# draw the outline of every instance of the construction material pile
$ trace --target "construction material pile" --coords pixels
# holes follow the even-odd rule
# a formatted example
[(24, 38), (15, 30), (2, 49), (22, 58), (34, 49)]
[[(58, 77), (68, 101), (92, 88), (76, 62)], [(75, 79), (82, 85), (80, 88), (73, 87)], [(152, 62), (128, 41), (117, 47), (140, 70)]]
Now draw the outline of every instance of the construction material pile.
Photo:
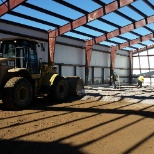
[(85, 87), (84, 98), (83, 96), (82, 100), (86, 100), (89, 99), (102, 101), (109, 102), (125, 101), (135, 103), (143, 103), (154, 104), (154, 87), (150, 87), (146, 86), (147, 87), (139, 88), (139, 89), (134, 86), (122, 86), (117, 89), (113, 89), (112, 87), (101, 87), (103, 86), (97, 87), (91, 86), (87, 86)]

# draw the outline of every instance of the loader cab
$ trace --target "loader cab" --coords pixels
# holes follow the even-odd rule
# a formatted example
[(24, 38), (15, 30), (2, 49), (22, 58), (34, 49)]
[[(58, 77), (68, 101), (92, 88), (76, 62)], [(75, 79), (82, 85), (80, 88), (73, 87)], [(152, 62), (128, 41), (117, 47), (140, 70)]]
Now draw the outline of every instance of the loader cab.
[(4, 58), (14, 58), (15, 64), (15, 68), (25, 68), (29, 70), (31, 74), (38, 74), (39, 72), (39, 68), (37, 55), (36, 48), (36, 42), (22, 39), (18, 39), (14, 40), (7, 40), (1, 41), (1, 57)]

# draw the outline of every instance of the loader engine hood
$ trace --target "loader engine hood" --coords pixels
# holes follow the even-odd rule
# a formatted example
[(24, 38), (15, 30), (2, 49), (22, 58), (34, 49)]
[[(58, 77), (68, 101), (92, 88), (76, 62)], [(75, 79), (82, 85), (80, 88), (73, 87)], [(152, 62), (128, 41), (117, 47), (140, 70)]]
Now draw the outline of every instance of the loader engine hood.
[(8, 67), (13, 68), (11, 67), (15, 67), (15, 58), (0, 58), (0, 66)]

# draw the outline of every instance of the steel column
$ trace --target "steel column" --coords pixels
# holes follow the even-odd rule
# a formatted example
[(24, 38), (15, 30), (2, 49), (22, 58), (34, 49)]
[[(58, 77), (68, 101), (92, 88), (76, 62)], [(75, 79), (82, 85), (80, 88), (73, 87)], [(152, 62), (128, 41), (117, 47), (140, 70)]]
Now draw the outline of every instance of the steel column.
[(115, 63), (116, 55), (116, 51), (111, 51), (111, 70), (114, 71)]
[(92, 50), (93, 44), (93, 40), (89, 41), (86, 41), (86, 50), (85, 55), (86, 53), (86, 58), (85, 71), (85, 82), (87, 86), (88, 83), (89, 71), (90, 67), (90, 63)]
[(130, 62), (130, 64), (129, 71), (130, 69), (129, 74), (129, 83), (132, 84), (132, 76), (133, 72), (132, 74), (133, 69), (132, 71), (133, 67), (132, 68), (133, 64), (133, 58), (132, 54), (133, 56), (133, 51), (130, 51), (130, 60), (129, 58)]
[(0, 16), (4, 15), (5, 14), (9, 11), (13, 9), (21, 4), (27, 0), (7, 0), (7, 1), (1, 4), (0, 7)]
[[(49, 63), (52, 67), (54, 64), (54, 60), (55, 46), (56, 40), (56, 36), (53, 35), (51, 38), (49, 35), (48, 39), (49, 47)], [(49, 31), (49, 33), (50, 33), (50, 32)]]
[[(116, 51), (111, 51), (110, 60), (111, 63), (110, 68), (110, 76), (113, 74), (115, 65), (116, 53)], [(110, 84), (111, 82), (111, 77), (110, 79)]]

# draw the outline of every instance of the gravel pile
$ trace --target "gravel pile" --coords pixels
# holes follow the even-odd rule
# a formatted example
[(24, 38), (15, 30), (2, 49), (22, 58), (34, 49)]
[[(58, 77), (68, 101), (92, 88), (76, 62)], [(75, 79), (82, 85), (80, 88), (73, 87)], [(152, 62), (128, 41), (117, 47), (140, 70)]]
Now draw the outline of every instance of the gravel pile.
[(85, 86), (84, 95), (84, 97), (80, 100), (88, 100), (86, 99), (98, 100), (108, 102), (112, 102), (124, 100), (124, 101), (137, 103), (137, 102), (149, 104), (154, 104), (154, 87), (150, 87), (146, 86), (142, 88), (139, 88), (139, 89), (134, 86), (122, 86), (118, 89), (114, 89), (111, 87), (104, 87), (98, 86), (100, 87), (89, 86)]

